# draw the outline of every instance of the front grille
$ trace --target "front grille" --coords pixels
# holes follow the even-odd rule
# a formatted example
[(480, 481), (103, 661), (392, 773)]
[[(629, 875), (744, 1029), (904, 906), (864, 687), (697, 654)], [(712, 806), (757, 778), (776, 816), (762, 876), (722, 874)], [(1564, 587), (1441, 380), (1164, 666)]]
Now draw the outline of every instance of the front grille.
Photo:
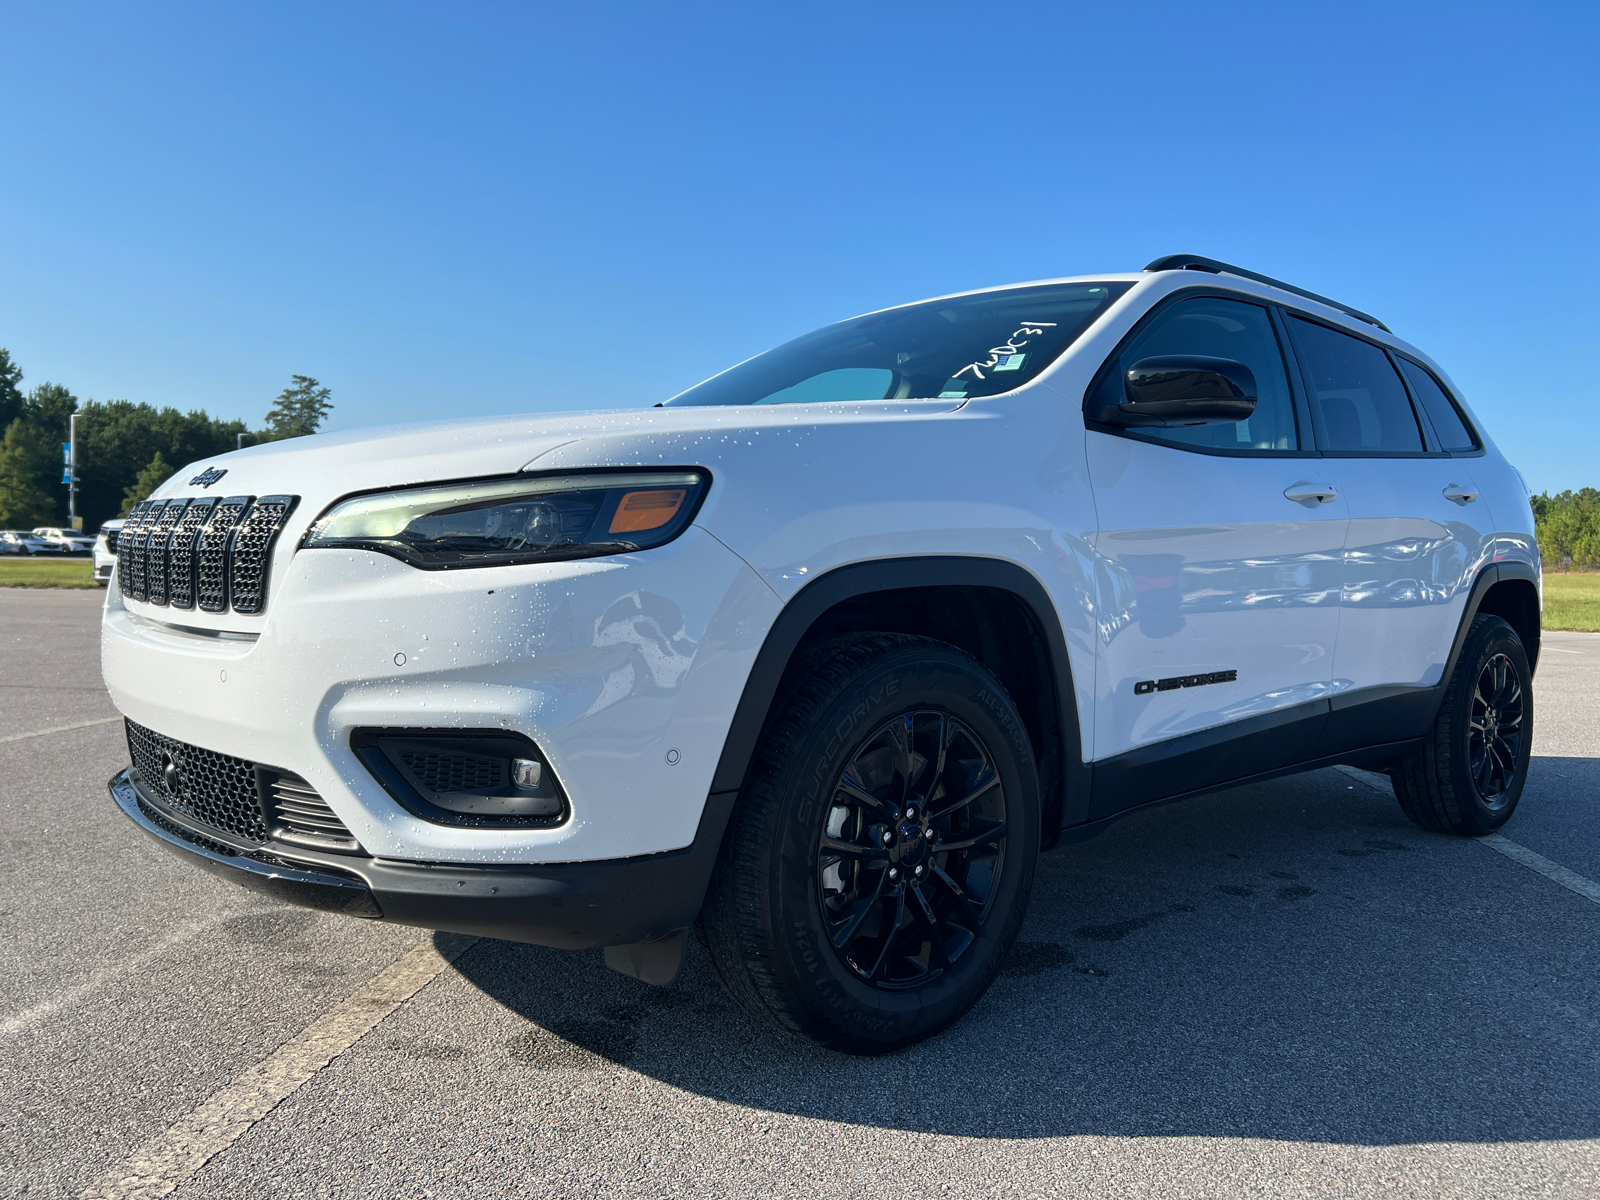
[(274, 840), (333, 851), (361, 853), (359, 844), (310, 785), (297, 776), (244, 759), (214, 752), (161, 735), (132, 721), (125, 720), (130, 756), (149, 795), (173, 812), (197, 824), (255, 846)]
[(506, 783), (506, 765), (504, 760), (467, 754), (454, 754), (412, 750), (403, 750), (398, 757), (419, 781), (436, 793), (442, 794), (503, 787)]
[(108, 554), (115, 556), (117, 552), (118, 538), (120, 530), (114, 529), (104, 530), (106, 541), (106, 550)]
[(168, 603), (168, 544), (170, 536), (189, 504), (187, 499), (169, 500), (145, 536), (145, 573), (147, 602), (158, 605)]
[(270, 548), (294, 503), (294, 496), (264, 496), (256, 500), (238, 526), (231, 548), (230, 587), (232, 606), (239, 613), (260, 613), (264, 607), (266, 570)]
[(227, 583), (227, 551), (234, 531), (250, 503), (251, 497), (227, 497), (217, 504), (199, 537), (196, 555), (196, 592), (198, 608), (210, 612), (223, 612), (228, 608)]
[(195, 575), (194, 570), (196, 542), (217, 501), (213, 496), (191, 501), (169, 539), (167, 554), (167, 595), (169, 605), (174, 608), (191, 609), (195, 606)]
[(124, 553), (119, 557), (123, 570), (123, 575), (119, 577), (119, 586), (124, 594), (135, 600), (142, 601), (146, 598), (145, 530), (149, 524), (159, 517), (158, 502), (147, 501), (135, 506), (124, 529), (123, 545)]
[(286, 495), (144, 501), (134, 507), (118, 537), (118, 586), (124, 596), (137, 602), (217, 613), (257, 614), (264, 611), (271, 549), (299, 498)]
[(178, 813), (246, 841), (261, 843), (268, 839), (253, 762), (203, 749), (166, 737), (128, 720), (126, 726), (131, 759), (151, 793)]
[(349, 831), (315, 790), (303, 779), (285, 772), (263, 773), (267, 796), (273, 819), (271, 834), (276, 839), (288, 843), (347, 852), (359, 850), (359, 845)]

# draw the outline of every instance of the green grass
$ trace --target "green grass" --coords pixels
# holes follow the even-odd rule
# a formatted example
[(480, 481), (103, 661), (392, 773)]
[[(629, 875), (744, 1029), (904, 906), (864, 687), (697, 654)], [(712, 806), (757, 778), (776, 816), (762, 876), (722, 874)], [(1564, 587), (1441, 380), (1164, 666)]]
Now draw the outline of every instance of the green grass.
[(1544, 629), (1600, 632), (1600, 573), (1554, 573), (1547, 571), (1544, 575), (1544, 602), (1543, 625)]
[(89, 558), (56, 559), (32, 558), (24, 556), (7, 556), (0, 559), (0, 587), (63, 588), (96, 588), (92, 573), (92, 562)]

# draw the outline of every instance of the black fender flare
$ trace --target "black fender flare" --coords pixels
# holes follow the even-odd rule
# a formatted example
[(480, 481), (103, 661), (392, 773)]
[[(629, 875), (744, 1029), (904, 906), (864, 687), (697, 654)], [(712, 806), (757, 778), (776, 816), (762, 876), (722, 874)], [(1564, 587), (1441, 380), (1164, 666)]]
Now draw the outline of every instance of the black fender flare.
[(948, 555), (876, 560), (837, 567), (807, 584), (785, 605), (769, 630), (745, 684), (713, 778), (711, 794), (738, 792), (765, 728), (785, 670), (793, 654), (817, 619), (840, 602), (873, 593), (925, 587), (981, 587), (1009, 593), (1030, 615), (1044, 646), (1055, 703), (1055, 729), (1044, 734), (1055, 739), (1055, 760), (1059, 765), (1058, 796), (1043, 796), (1046, 819), (1044, 845), (1052, 844), (1063, 826), (1087, 820), (1090, 768), (1083, 760), (1078, 709), (1062, 623), (1050, 596), (1036, 577), (1017, 563), (984, 557)]
[[(1450, 680), (1454, 673), (1471, 625), (1489, 591), (1498, 583), (1510, 581), (1524, 581), (1538, 588), (1539, 572), (1533, 565), (1519, 561), (1502, 561), (1485, 565), (1479, 572), (1474, 581), (1439, 682), (1433, 690), (1434, 695), (1427, 712), (1427, 722), (1430, 727), (1443, 701)], [(1533, 643), (1525, 646), (1531, 671), (1536, 669), (1539, 652), (1539, 641), (1537, 635)]]

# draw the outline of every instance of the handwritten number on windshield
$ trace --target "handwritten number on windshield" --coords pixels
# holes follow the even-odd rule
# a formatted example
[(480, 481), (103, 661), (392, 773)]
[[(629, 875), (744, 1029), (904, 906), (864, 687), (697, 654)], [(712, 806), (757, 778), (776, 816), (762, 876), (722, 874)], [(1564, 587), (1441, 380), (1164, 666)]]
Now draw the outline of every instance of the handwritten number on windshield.
[(1041, 336), (1046, 328), (1055, 327), (1055, 322), (1024, 322), (1008, 339), (1006, 343), (990, 349), (988, 361), (971, 363), (955, 372), (952, 378), (958, 378), (970, 371), (975, 379), (980, 381), (985, 379), (983, 370), (992, 370), (1005, 358), (1022, 352), (1021, 348), (1027, 345), (1029, 338)]

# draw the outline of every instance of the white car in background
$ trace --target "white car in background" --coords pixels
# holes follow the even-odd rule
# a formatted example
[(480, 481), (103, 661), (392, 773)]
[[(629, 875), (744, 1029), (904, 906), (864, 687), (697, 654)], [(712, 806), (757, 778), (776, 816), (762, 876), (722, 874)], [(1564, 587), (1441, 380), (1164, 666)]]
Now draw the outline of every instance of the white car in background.
[(732, 994), (786, 1030), (853, 1052), (881, 1052), (929, 1036), (967, 1011), (996, 975), (1024, 917), (1041, 849), (1090, 836), (1130, 811), (1251, 780), (1343, 762), (1390, 774), (1402, 809), (1426, 829), (1484, 835), (1510, 818), (1528, 770), (1542, 582), (1527, 491), (1436, 363), (1362, 312), (1237, 267), (1180, 255), (1135, 271), (957, 294), (848, 319), (748, 360), (649, 410), (478, 419), (302, 438), (247, 449), (183, 469), (127, 519), (103, 624), (104, 678), (126, 723), (132, 763), (110, 786), (127, 818), (204, 869), (285, 900), (364, 917), (570, 948), (605, 947), (609, 965), (652, 983), (671, 982), (693, 928)]
[(65, 553), (64, 547), (58, 543), (47, 540), (28, 530), (0, 530), (0, 554), (25, 555), (59, 555)]
[(100, 587), (107, 587), (115, 572), (116, 566), (117, 537), (125, 522), (120, 519), (112, 519), (102, 524), (93, 544), (93, 578)]
[(31, 531), (35, 536), (61, 546), (64, 553), (89, 553), (92, 549), (95, 540), (92, 536), (71, 528), (55, 527), (36, 527)]

